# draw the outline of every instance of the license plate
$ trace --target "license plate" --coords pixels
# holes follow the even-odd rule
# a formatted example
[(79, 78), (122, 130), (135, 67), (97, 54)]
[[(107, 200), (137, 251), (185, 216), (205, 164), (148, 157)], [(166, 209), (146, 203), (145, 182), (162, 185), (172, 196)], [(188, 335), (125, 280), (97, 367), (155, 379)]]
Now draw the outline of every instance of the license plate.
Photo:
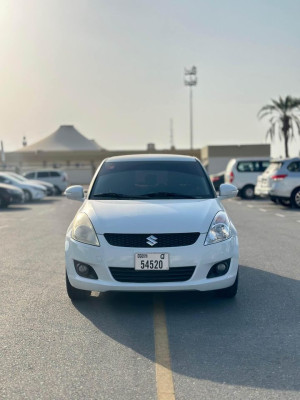
[(135, 270), (169, 270), (169, 254), (165, 253), (139, 253), (135, 254)]

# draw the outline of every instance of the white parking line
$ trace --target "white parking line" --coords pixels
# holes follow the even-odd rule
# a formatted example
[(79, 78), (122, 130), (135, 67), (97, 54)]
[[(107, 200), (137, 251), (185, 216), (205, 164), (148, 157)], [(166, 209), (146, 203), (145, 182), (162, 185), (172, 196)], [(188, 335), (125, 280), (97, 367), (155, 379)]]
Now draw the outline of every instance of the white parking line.
[(247, 205), (247, 207), (251, 208), (255, 207), (252, 205)]
[(8, 225), (2, 225), (4, 226), (0, 226), (0, 229), (8, 228)]
[(282, 214), (276, 213), (275, 215), (279, 217), (285, 218), (283, 217), (286, 217)]
[(300, 223), (300, 220), (297, 220), (298, 223)]
[(262, 208), (258, 209), (262, 212), (266, 212), (267, 210)]

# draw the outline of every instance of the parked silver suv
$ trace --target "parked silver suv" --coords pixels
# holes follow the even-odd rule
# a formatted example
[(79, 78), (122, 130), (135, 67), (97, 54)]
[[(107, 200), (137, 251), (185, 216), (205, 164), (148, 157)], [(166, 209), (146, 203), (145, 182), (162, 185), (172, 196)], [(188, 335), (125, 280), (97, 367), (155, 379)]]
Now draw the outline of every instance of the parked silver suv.
[(24, 174), (25, 178), (29, 179), (42, 180), (48, 182), (49, 182), (54, 185), (57, 194), (60, 194), (65, 191), (65, 190), (68, 186), (68, 179), (67, 175), (64, 171), (60, 170), (48, 170), (45, 169), (41, 170), (31, 171)]
[(300, 160), (299, 156), (294, 158), (272, 160), (269, 166), (262, 175), (259, 176), (257, 180), (257, 184), (255, 188), (255, 194), (259, 196), (270, 196), (271, 200), (275, 201), (278, 200), (281, 204), (286, 205), (290, 204), (296, 208), (300, 208)]

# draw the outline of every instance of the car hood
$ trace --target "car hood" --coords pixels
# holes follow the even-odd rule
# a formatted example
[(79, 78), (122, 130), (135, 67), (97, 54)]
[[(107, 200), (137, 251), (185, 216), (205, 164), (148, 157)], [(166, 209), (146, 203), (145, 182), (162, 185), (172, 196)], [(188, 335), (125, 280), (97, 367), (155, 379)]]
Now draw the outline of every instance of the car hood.
[(48, 182), (37, 180), (33, 180), (29, 179), (30, 183), (31, 186), (32, 184), (41, 186), (50, 188), (54, 188), (54, 185)]
[(88, 215), (95, 229), (98, 234), (111, 233), (168, 233), (191, 232), (197, 232), (204, 233), (208, 231), (213, 218), (217, 212), (224, 209), (218, 199), (199, 200), (95, 200), (86, 200), (80, 210)]
[(23, 191), (17, 187), (12, 185), (8, 184), (1, 183), (0, 185), (0, 189), (4, 189), (14, 191), (16, 193), (23, 193)]

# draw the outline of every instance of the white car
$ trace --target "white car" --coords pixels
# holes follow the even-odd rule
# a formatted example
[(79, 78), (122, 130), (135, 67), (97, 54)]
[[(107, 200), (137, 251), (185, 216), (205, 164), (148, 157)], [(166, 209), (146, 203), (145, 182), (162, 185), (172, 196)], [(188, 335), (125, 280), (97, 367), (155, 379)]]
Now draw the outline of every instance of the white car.
[(64, 171), (60, 170), (46, 170), (42, 169), (44, 170), (39, 170), (27, 172), (23, 174), (27, 179), (32, 180), (39, 180), (48, 182), (54, 185), (57, 194), (60, 194), (65, 191), (68, 185), (68, 177), (66, 173)]
[(236, 186), (239, 190), (239, 194), (242, 198), (249, 199), (254, 198), (255, 193), (254, 191), (258, 176), (263, 173), (268, 166), (270, 162), (270, 158), (266, 157), (252, 157), (250, 158), (243, 158), (231, 159), (227, 165), (225, 173), (225, 183), (230, 183)]
[(236, 230), (229, 218), (220, 200), (235, 196), (237, 192), (236, 186), (225, 184), (221, 185), (219, 198), (217, 197), (211, 182), (199, 160), (193, 157), (160, 155), (116, 156), (105, 160), (96, 171), (85, 200), (82, 186), (71, 186), (66, 191), (67, 198), (84, 202), (67, 230), (65, 245), (66, 271), (66, 282), (68, 295), (73, 300), (83, 298), (89, 295), (91, 291), (173, 291), (194, 290), (203, 291), (218, 290), (220, 294), (226, 297), (235, 297), (238, 284), (238, 239)]
[(255, 188), (255, 194), (262, 197), (269, 196), (274, 201), (278, 200), (283, 205), (288, 206), (290, 204), (296, 208), (300, 208), (300, 160), (299, 156), (294, 158), (272, 160), (269, 166), (263, 174), (258, 177), (257, 184)]
[(23, 190), (24, 194), (24, 201), (26, 202), (34, 200), (39, 200), (43, 199), (46, 195), (46, 188), (40, 185), (35, 184), (31, 183), (23, 182), (15, 178), (11, 175), (7, 173), (1, 172), (0, 175), (0, 183), (3, 183), (12, 185), (17, 187)]

